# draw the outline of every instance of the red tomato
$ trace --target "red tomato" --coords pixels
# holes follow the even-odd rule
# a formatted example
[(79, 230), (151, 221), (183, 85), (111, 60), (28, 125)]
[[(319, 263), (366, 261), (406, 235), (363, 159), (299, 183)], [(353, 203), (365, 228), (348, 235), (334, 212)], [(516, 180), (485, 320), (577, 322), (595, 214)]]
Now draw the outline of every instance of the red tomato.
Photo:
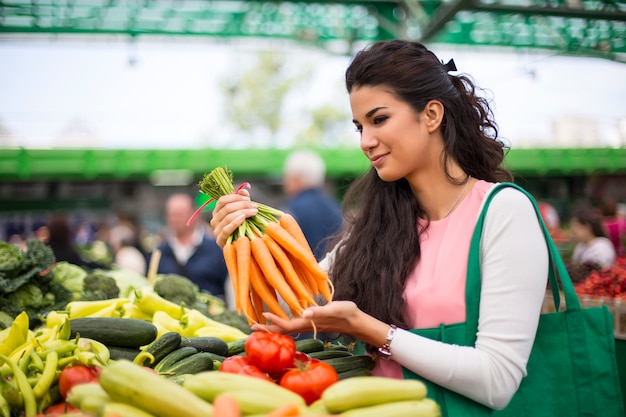
[(277, 332), (257, 331), (249, 335), (245, 344), (245, 352), (250, 365), (254, 365), (268, 374), (279, 375), (287, 368), (292, 367), (296, 350), (295, 341), (289, 336)]
[(256, 378), (263, 379), (273, 382), (274, 382), (272, 378), (265, 373), (256, 366), (252, 365), (245, 365), (236, 373), (251, 376)]
[(59, 391), (63, 399), (67, 398), (67, 394), (73, 386), (88, 383), (97, 382), (97, 371), (90, 367), (83, 365), (76, 365), (64, 368), (59, 376), (58, 381)]
[(43, 415), (47, 417), (60, 416), (69, 413), (77, 413), (81, 411), (68, 403), (61, 403), (57, 404), (51, 406), (44, 410)]
[(307, 363), (299, 364), (297, 368), (291, 369), (284, 373), (280, 380), (280, 385), (302, 396), (308, 406), (320, 398), (325, 389), (339, 380), (338, 374), (332, 366), (322, 361), (316, 359), (312, 359)]
[(220, 366), (219, 371), (223, 372), (238, 373), (240, 369), (247, 365), (248, 365), (248, 358), (244, 356), (233, 356), (225, 358)]
[(247, 357), (243, 356), (232, 356), (225, 359), (222, 363), (219, 369), (220, 372), (226, 372), (233, 373), (242, 374), (268, 380), (273, 381), (269, 376), (256, 366), (250, 365)]

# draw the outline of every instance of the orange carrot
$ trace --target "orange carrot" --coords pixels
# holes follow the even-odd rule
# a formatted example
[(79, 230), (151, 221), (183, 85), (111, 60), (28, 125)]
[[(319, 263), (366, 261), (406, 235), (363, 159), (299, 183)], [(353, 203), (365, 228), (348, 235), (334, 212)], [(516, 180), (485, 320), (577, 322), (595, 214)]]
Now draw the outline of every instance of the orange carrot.
[(251, 285), (254, 290), (261, 298), (269, 310), (271, 312), (282, 318), (286, 319), (290, 318), (288, 316), (278, 301), (275, 289), (269, 286), (257, 262), (253, 256), (251, 262), (250, 275)]
[(291, 287), (287, 283), (282, 273), (277, 266), (264, 240), (259, 237), (255, 237), (251, 241), (252, 254), (256, 260), (264, 275), (267, 281), (280, 295), (287, 304), (295, 316), (301, 316), (303, 309)]
[[(223, 250), (223, 254), (226, 266), (231, 280), (231, 284), (233, 288), (233, 293), (238, 295), (237, 274), (237, 265), (236, 250), (234, 244), (230, 241), (224, 245)], [(237, 311), (240, 312), (240, 308), (238, 300), (235, 297)]]
[(241, 412), (240, 407), (238, 403), (234, 397), (226, 393), (222, 393), (215, 397), (213, 404), (213, 415), (221, 417), (241, 417)]
[(315, 278), (308, 268), (302, 267), (300, 261), (288, 255), (288, 256), (293, 267), (296, 272), (301, 278), (304, 282), (312, 295), (319, 295), (320, 293), (317, 282)]
[(301, 265), (309, 270), (315, 278), (320, 292), (329, 303), (332, 298), (332, 293), (331, 289), (332, 285), (329, 280), (327, 272), (320, 267), (317, 261), (309, 248), (303, 248), (301, 244), (292, 236), (277, 222), (269, 222), (266, 226), (265, 231), (270, 236), (278, 243), (282, 246), (284, 250), (294, 258), (300, 261)]
[(261, 297), (254, 289), (252, 285), (252, 279), (256, 279), (251, 272), (250, 278), (251, 282), (250, 291), (250, 296), (254, 310), (255, 314), (256, 322), (262, 324), (266, 324), (266, 318), (262, 315), (264, 308), (263, 301)]
[[(299, 224), (296, 220), (292, 215), (288, 213), (284, 213), (279, 219), (279, 224), (305, 248), (311, 249), (310, 245)], [(314, 255), (311, 250), (311, 255), (315, 256)]]
[(268, 413), (265, 417), (284, 417), (299, 416), (301, 415), (299, 406), (295, 403), (288, 403)]
[(265, 232), (284, 248), (288, 253), (304, 262), (312, 262), (317, 264), (317, 261), (308, 245), (304, 246), (302, 244), (277, 222), (268, 222), (265, 228)]
[[(279, 244), (274, 241), (269, 235), (265, 234), (261, 236), (274, 259), (282, 271), (286, 281), (291, 287), (300, 300), (302, 300), (300, 304), (306, 307), (313, 305), (317, 305), (310, 292), (303, 282), (303, 278), (298, 275), (294, 268), (290, 259)], [(306, 301), (309, 305), (304, 305)]]
[(250, 323), (254, 321), (255, 312), (250, 299), (250, 272), (251, 244), (250, 239), (245, 235), (240, 237), (236, 240), (234, 245), (236, 250), (237, 266), (238, 277), (237, 280), (237, 293), (235, 293), (235, 299), (238, 300), (239, 307)]

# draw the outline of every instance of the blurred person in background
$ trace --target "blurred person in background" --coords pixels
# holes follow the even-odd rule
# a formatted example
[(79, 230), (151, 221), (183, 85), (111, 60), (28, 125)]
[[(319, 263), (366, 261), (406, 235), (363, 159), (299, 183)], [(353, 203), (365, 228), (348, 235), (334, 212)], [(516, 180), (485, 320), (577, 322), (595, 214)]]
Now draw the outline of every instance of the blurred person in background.
[(105, 268), (102, 264), (84, 259), (78, 251), (70, 223), (69, 216), (65, 213), (60, 212), (52, 214), (48, 220), (44, 230), (39, 231), (40, 239), (44, 240), (52, 248), (56, 262), (65, 261), (77, 265), (90, 268)]
[(600, 269), (612, 268), (616, 257), (616, 251), (611, 241), (607, 238), (602, 219), (594, 210), (587, 206), (580, 206), (575, 209), (570, 220), (570, 225), (571, 237), (576, 241), (572, 256), (572, 263), (579, 265), (586, 265), (595, 266)]
[(283, 189), (287, 198), (283, 210), (293, 215), (299, 224), (317, 259), (321, 260), (327, 250), (326, 244), (328, 239), (340, 231), (342, 224), (342, 215), (339, 201), (327, 194), (324, 190), (326, 175), (326, 167), (322, 158), (315, 151), (302, 149), (294, 151), (288, 155), (283, 167)]
[(167, 200), (165, 206), (165, 216), (167, 228), (166, 238), (157, 248), (161, 253), (160, 261), (158, 265), (157, 274), (177, 274), (188, 278), (197, 284), (199, 288), (221, 298), (225, 298), (225, 285), (228, 275), (221, 248), (217, 245), (213, 236), (209, 234), (204, 222), (198, 216), (189, 227), (187, 223), (196, 210), (194, 200), (187, 194), (178, 193), (170, 196)]
[(133, 271), (145, 276), (147, 272), (147, 265), (146, 256), (135, 246), (136, 234), (132, 228), (126, 224), (119, 224), (112, 227), (109, 232), (109, 241), (113, 254), (113, 263), (120, 269)]
[(563, 239), (563, 234), (561, 229), (561, 225), (560, 218), (559, 214), (555, 207), (551, 204), (538, 198), (536, 198), (540, 213), (543, 220), (551, 236), (555, 241)]
[(618, 215), (618, 206), (617, 201), (613, 198), (608, 197), (604, 199), (600, 208), (602, 217), (602, 221), (608, 236), (614, 247), (617, 255), (622, 255), (626, 253), (625, 249), (622, 242), (626, 237), (626, 220)]

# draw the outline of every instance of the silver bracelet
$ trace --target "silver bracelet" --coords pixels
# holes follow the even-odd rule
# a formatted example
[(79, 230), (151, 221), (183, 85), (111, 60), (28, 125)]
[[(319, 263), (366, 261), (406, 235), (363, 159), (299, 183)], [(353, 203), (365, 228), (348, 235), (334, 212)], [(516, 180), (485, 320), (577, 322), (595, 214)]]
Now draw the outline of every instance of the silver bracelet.
[(398, 326), (391, 324), (387, 334), (385, 343), (380, 347), (378, 349), (380, 359), (389, 360), (391, 354), (390, 345), (395, 335)]

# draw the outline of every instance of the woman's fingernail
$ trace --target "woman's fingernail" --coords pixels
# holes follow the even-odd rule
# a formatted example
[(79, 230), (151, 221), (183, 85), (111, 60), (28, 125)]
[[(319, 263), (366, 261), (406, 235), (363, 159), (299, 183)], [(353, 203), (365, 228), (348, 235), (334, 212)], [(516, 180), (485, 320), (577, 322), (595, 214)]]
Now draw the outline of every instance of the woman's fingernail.
[(305, 309), (302, 314), (302, 317), (305, 318), (312, 318), (314, 314), (313, 315), (313, 311), (308, 309)]

